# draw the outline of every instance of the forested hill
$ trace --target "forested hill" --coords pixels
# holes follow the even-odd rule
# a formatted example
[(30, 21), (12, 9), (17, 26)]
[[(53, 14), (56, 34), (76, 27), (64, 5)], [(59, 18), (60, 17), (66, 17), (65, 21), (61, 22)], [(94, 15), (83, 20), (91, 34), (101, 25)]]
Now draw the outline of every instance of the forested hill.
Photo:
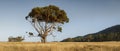
[(111, 27), (110, 27), (103, 30), (97, 33), (97, 34), (101, 34), (99, 33), (103, 34), (107, 33), (105, 34), (114, 33), (120, 32), (120, 25), (116, 25)]
[(116, 26), (112, 26), (103, 30), (96, 33), (94, 33), (88, 34), (84, 36), (79, 36), (72, 38), (68, 38), (61, 41), (62, 42), (96, 42), (109, 41), (120, 41), (120, 25), (114, 25)]

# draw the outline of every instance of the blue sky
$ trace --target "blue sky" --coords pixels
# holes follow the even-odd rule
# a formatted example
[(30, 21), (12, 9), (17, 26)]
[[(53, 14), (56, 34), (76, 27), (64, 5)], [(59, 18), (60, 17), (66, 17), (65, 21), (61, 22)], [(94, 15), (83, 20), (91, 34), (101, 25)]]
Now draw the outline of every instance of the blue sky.
[[(34, 29), (30, 24), (29, 22), (25, 20), (25, 16), (30, 12), (32, 8), (39, 6), (40, 7), (51, 5), (55, 5), (66, 11), (68, 18), (69, 16), (70, 22), (68, 23), (63, 25), (63, 32), (61, 33), (55, 33), (56, 37), (55, 37), (56, 39), (54, 40), (59, 41), (62, 40), (66, 38), (71, 37), (81, 36), (85, 35), (89, 33), (94, 33), (109, 27), (115, 25), (120, 24), (120, 0), (0, 0), (0, 41), (7, 41), (7, 38), (10, 36), (15, 36), (13, 37), (20, 36), (25, 36), (26, 38), (25, 42), (26, 41), (30, 41), (37, 42), (41, 39), (37, 37), (28, 37), (28, 35), (24, 32), (28, 31), (32, 32), (37, 33)], [(54, 41), (53, 37), (49, 36), (48, 36), (47, 40), (50, 41)]]

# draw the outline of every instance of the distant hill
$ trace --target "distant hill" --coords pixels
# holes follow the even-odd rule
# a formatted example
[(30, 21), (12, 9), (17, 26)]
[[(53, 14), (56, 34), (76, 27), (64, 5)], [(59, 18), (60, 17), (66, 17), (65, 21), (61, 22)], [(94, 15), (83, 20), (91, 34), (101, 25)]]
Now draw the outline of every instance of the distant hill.
[(101, 31), (94, 33), (88, 34), (84, 36), (79, 36), (72, 38), (68, 38), (61, 41), (62, 42), (96, 42), (109, 41), (120, 41), (120, 25), (114, 25), (116, 26), (112, 26)]
[(108, 34), (109, 33), (113, 33), (120, 32), (120, 25), (117, 25), (110, 27), (103, 30), (97, 33), (101, 34), (99, 33), (104, 33)]

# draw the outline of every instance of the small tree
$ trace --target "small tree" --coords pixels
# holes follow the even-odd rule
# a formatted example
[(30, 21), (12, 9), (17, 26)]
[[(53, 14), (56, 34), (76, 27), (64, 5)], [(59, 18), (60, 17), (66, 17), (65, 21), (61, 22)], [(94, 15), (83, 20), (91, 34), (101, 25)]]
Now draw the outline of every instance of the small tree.
[(25, 38), (26, 37), (19, 36), (17, 37), (9, 37), (8, 40), (10, 42), (20, 42), (24, 40)]
[(64, 10), (59, 9), (59, 7), (52, 5), (48, 5), (50, 6), (41, 7), (37, 7), (33, 8), (29, 14), (28, 15), (27, 17), (26, 15), (26, 20), (28, 20), (38, 33), (38, 36), (41, 37), (41, 42), (45, 43), (46, 42), (46, 38), (48, 35), (52, 35), (52, 33), (55, 29), (56, 30), (60, 32), (62, 32), (62, 27), (60, 26), (66, 22), (67, 24), (69, 21), (69, 19), (66, 14)]

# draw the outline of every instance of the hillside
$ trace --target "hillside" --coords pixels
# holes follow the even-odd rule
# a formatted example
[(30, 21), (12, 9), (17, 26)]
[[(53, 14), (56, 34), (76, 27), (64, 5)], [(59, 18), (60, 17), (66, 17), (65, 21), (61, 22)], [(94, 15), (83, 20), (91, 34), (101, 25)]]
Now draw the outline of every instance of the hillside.
[(114, 25), (116, 26), (112, 26), (101, 31), (94, 33), (88, 34), (84, 36), (79, 36), (72, 38), (68, 38), (61, 41), (64, 42), (96, 42), (109, 41), (120, 41), (120, 25)]

